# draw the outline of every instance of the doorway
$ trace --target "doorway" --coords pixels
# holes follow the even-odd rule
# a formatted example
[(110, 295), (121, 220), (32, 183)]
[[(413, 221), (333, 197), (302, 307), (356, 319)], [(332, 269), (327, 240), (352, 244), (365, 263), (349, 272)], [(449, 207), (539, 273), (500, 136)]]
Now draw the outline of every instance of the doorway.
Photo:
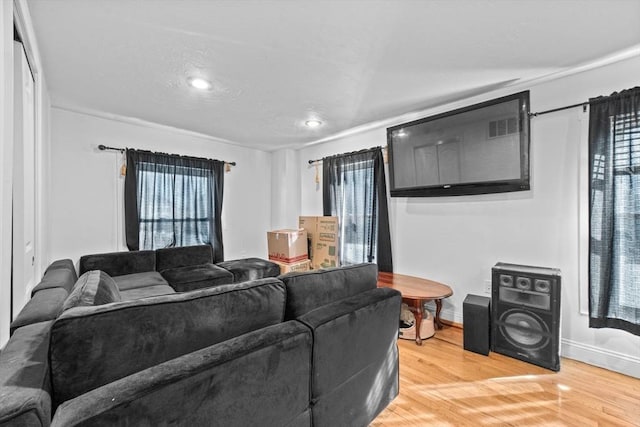
[(19, 34), (14, 33), (14, 138), (13, 161), (12, 218), (11, 304), (11, 320), (14, 319), (30, 298), (30, 292), (35, 284), (35, 212), (36, 208), (35, 181), (36, 172), (35, 167), (35, 103), (35, 80), (23, 45), (19, 38)]

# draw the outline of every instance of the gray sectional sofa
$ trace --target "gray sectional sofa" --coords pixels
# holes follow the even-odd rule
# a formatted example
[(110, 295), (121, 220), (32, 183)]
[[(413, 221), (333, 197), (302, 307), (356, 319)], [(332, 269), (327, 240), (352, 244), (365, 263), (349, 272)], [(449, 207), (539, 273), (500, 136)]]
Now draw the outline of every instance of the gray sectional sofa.
[(280, 267), (272, 262), (257, 258), (246, 258), (237, 260), (217, 262), (213, 258), (212, 248), (208, 245), (178, 247), (128, 252), (116, 252), (81, 256), (79, 263), (79, 275), (91, 270), (101, 270), (112, 276), (122, 291), (146, 288), (146, 296), (159, 295), (167, 291), (181, 292), (267, 277), (274, 277), (280, 274)]
[[(401, 294), (389, 288), (377, 288), (377, 266), (368, 264), (207, 286), (176, 293), (175, 283), (168, 281), (171, 292), (155, 281), (159, 279), (177, 278), (166, 270), (185, 267), (185, 263), (165, 264), (159, 256), (153, 269), (140, 258), (125, 266), (107, 272), (94, 269), (98, 258), (82, 258), (79, 279), (70, 260), (56, 261), (46, 271), (31, 300), (40, 305), (40, 318), (23, 316), (21, 323), (12, 325), (12, 337), (0, 354), (0, 426), (160, 426), (164, 425), (207, 426), (366, 426), (398, 394), (398, 356), (396, 343)], [(191, 271), (180, 277), (185, 290), (198, 281)], [(252, 274), (246, 264), (231, 276), (241, 278)], [(37, 312), (35, 305), (30, 302), (23, 311)], [(43, 321), (44, 313), (56, 315)]]

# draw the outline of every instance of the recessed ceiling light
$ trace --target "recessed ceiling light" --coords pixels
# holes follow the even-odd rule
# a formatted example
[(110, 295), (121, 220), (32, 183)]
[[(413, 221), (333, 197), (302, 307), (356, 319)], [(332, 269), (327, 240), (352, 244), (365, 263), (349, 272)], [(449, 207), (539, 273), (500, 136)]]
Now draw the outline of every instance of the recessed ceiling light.
[(319, 127), (322, 123), (320, 120), (312, 119), (311, 120), (307, 120), (305, 123), (306, 126), (310, 128), (315, 128)]
[(204, 79), (200, 78), (190, 78), (188, 82), (193, 87), (200, 90), (206, 90), (210, 89), (212, 85), (211, 84), (210, 82)]

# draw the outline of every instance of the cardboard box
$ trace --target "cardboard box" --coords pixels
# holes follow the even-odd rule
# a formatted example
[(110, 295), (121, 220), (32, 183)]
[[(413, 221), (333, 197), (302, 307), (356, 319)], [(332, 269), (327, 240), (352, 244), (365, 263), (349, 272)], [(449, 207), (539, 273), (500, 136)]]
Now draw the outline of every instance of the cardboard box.
[(299, 262), (308, 258), (307, 245), (307, 232), (303, 229), (296, 230), (286, 229), (281, 230), (267, 231), (268, 255), (269, 260), (289, 263)]
[(299, 227), (307, 231), (309, 239), (309, 251), (311, 262), (311, 267), (314, 269), (339, 266), (338, 247), (339, 249), (339, 231), (338, 218), (333, 216), (301, 216), (299, 219)]
[(300, 272), (309, 271), (311, 262), (309, 259), (308, 259), (294, 263), (285, 263), (273, 261), (280, 266), (280, 274), (285, 274), (291, 272)]

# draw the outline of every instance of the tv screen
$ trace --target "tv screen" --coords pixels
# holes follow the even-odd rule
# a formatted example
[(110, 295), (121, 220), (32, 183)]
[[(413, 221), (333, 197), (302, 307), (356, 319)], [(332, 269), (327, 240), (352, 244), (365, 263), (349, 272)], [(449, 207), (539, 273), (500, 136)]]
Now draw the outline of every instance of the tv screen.
[(529, 190), (529, 90), (388, 128), (387, 133), (391, 193), (391, 197), (420, 197), (482, 194)]

